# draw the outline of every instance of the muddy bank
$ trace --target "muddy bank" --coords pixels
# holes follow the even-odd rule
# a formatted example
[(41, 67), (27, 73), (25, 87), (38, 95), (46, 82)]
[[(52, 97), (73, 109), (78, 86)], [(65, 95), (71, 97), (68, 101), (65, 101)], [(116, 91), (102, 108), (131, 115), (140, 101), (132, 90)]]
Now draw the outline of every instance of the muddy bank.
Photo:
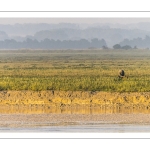
[[(38, 132), (36, 133), (42, 132), (49, 133), (49, 132), (58, 133), (81, 133), (91, 132), (98, 133), (114, 133), (137, 132), (141, 132), (150, 133), (150, 114), (100, 114), (96, 115), (96, 114), (91, 115), (85, 114), (0, 114), (0, 132), (14, 132), (26, 133), (31, 132), (29, 133)], [(36, 138), (40, 138), (41, 137), (37, 137), (37, 133), (35, 139)], [(88, 137), (86, 134), (86, 139), (91, 137)], [(14, 134), (13, 133), (12, 138), (14, 138)], [(28, 138), (31, 138), (31, 134), (30, 137)]]
[(92, 107), (98, 106), (102, 107), (105, 106), (114, 107), (123, 106), (128, 107), (133, 106), (146, 107), (150, 107), (150, 92), (145, 92), (137, 93), (139, 92), (129, 93), (119, 93), (113, 92), (115, 93), (106, 92), (102, 92), (96, 91), (98, 92), (83, 91), (85, 92), (79, 91), (1, 91), (0, 94), (0, 105), (43, 105), (59, 107), (68, 106), (90, 106), (88, 107), (94, 106)]
[(4, 125), (11, 125), (12, 127), (12, 124), (17, 125), (21, 124), (20, 125), (24, 126), (28, 124), (33, 124), (33, 125), (37, 124), (41, 124), (41, 126), (45, 124), (49, 125), (49, 126), (53, 125), (58, 125), (58, 123), (62, 123), (62, 125), (64, 125), (70, 123), (70, 124), (73, 123), (99, 123), (103, 124), (104, 123), (108, 123), (129, 124), (134, 124), (132, 123), (139, 124), (146, 124), (150, 123), (150, 114), (100, 114), (96, 115), (80, 114), (27, 114), (29, 115), (25, 114), (0, 114), (0, 127)]

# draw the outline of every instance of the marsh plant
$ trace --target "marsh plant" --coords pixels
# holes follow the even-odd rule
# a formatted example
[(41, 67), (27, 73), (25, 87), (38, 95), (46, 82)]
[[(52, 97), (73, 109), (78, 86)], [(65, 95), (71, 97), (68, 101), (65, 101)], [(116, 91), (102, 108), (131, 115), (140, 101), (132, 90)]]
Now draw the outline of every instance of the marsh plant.
[[(150, 54), (150, 50), (135, 50), (130, 50), (48, 50), (30, 50), (26, 51), (18, 50), (12, 50), (8, 51), (2, 50), (0, 52), (0, 90), (28, 90), (39, 91), (46, 90), (79, 91), (97, 91), (120, 92), (145, 92), (150, 91), (150, 59), (149, 61)], [(118, 76), (118, 70), (123, 69), (128, 77), (129, 78), (119, 79)]]

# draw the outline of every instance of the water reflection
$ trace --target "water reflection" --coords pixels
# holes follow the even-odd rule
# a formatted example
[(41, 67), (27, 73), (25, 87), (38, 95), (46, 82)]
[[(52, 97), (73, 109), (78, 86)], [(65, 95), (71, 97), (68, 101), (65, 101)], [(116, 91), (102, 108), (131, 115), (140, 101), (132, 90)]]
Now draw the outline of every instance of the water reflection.
[(150, 113), (150, 109), (146, 107), (142, 108), (137, 107), (137, 108), (130, 107), (126, 108), (122, 107), (103, 107), (60, 107), (56, 107), (40, 106), (14, 106), (2, 105), (4, 106), (0, 106), (0, 113), (3, 114), (51, 114), (49, 113), (58, 114), (109, 114), (118, 113), (129, 114), (142, 113), (146, 114)]

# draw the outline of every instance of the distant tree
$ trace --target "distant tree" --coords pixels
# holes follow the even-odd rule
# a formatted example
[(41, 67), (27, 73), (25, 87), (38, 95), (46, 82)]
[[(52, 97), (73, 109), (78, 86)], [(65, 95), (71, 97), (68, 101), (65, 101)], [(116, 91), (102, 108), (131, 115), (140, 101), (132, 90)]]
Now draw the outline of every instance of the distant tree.
[(124, 45), (126, 46), (122, 46), (122, 49), (129, 50), (127, 49), (132, 49), (132, 47), (128, 45)]
[(137, 46), (134, 46), (134, 49), (138, 49)]
[(115, 49), (121, 49), (121, 46), (118, 44), (116, 44), (112, 47)]
[(103, 47), (102, 45), (102, 49), (108, 49), (108, 47), (104, 45)]
[(91, 39), (90, 47), (101, 48), (103, 46), (107, 46), (107, 45), (104, 39), (99, 40), (98, 38), (95, 38)]
[(96, 38), (92, 39), (91, 40), (91, 47), (97, 47), (95, 48), (101, 47), (100, 44), (99, 40)]

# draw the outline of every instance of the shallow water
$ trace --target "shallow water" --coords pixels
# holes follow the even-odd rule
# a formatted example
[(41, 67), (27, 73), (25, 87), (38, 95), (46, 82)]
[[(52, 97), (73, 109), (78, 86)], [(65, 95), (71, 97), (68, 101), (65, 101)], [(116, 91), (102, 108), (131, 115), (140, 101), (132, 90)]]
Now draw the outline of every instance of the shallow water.
[(0, 108), (0, 114), (112, 114), (116, 113), (123, 114), (136, 114), (141, 113), (146, 114), (150, 114), (150, 108), (141, 108), (143, 107), (135, 108), (130, 107), (128, 108), (120, 107), (116, 108), (108, 107), (74, 107), (54, 107), (40, 106), (31, 106), (33, 107), (22, 105), (24, 106), (19, 106), (15, 105), (13, 106), (5, 105), (1, 105)]
[(1, 115), (5, 114), (9, 116), (10, 114), (10, 122), (9, 120), (4, 122), (0, 121), (0, 132), (61, 132), (65, 133), (70, 132), (84, 132), (105, 133), (112, 133), (141, 132), (150, 132), (150, 124), (146, 123), (147, 124), (140, 124), (142, 123), (136, 124), (130, 124), (124, 123), (126, 124), (120, 123), (122, 124), (100, 121), (102, 122), (94, 122), (96, 121), (90, 122), (59, 122), (59, 119), (57, 123), (47, 122), (43, 122), (37, 123), (29, 121), (30, 122), (24, 121), (11, 121), (12, 114), (17, 117), (17, 115), (34, 114), (38, 115), (43, 114), (43, 115), (52, 114), (85, 114), (89, 115), (98, 114), (144, 114), (150, 114), (150, 109), (144, 108), (146, 109), (136, 108), (99, 108), (95, 107), (91, 108), (89, 107), (64, 108), (66, 107), (60, 108), (52, 108), (40, 106), (27, 107), (23, 106), (0, 106), (0, 115)]
[(42, 132), (49, 132), (66, 133), (70, 133), (68, 132), (74, 133), (78, 132), (85, 133), (120, 133), (134, 133), (138, 132), (139, 133), (146, 132), (146, 133), (150, 132), (150, 125), (146, 125), (128, 124), (103, 124), (91, 123), (93, 124), (88, 124), (80, 125), (82, 124), (76, 125), (68, 125), (70, 124), (63, 126), (58, 124), (57, 126), (39, 126), (21, 127), (0, 127), (0, 132), (37, 132), (35, 133)]

